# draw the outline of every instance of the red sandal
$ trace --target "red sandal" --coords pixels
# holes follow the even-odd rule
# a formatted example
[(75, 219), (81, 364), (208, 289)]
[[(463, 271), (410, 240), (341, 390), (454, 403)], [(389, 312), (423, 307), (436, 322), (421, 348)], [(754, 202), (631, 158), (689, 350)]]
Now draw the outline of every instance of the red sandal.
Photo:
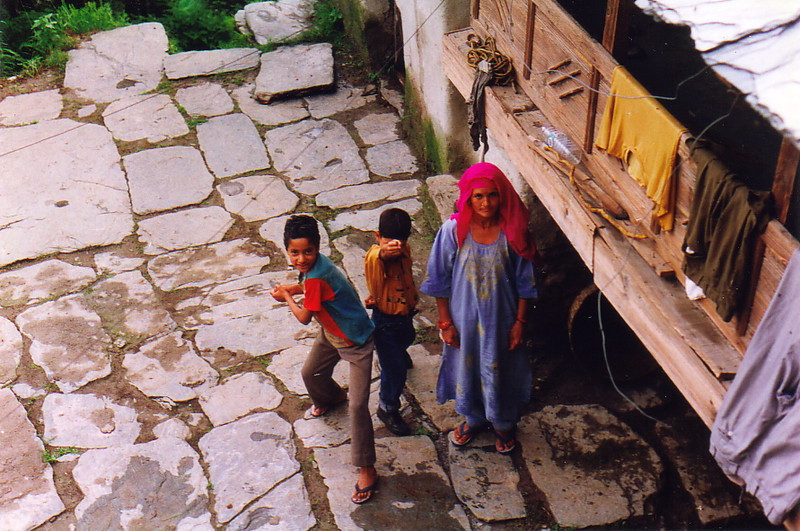
[(470, 427), (466, 422), (463, 422), (450, 433), (449, 439), (452, 444), (458, 447), (463, 447), (470, 443), (474, 437), (480, 430), (477, 428)]

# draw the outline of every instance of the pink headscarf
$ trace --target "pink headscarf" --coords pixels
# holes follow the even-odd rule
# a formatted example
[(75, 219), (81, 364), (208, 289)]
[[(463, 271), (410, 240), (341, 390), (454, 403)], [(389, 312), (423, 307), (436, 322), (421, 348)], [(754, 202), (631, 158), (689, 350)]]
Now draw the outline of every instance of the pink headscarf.
[(499, 215), (500, 219), (500, 225), (513, 250), (522, 257), (532, 262), (536, 261), (537, 253), (533, 242), (529, 236), (527, 228), (529, 216), (528, 210), (519, 197), (508, 179), (501, 170), (491, 163), (479, 163), (472, 166), (465, 171), (458, 183), (460, 195), (457, 201), (457, 212), (450, 217), (457, 221), (457, 240), (460, 248), (469, 230), (471, 217), (473, 212), (469, 202), (473, 189), (487, 187), (493, 185), (497, 187), (500, 199)]

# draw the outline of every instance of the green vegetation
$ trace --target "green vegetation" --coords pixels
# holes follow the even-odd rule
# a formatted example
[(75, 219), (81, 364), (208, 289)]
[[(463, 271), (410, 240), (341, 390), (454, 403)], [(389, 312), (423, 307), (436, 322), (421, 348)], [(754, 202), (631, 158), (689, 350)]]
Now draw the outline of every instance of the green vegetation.
[(46, 463), (55, 463), (58, 459), (64, 455), (71, 454), (81, 453), (80, 449), (72, 447), (54, 447), (49, 450), (45, 448), (42, 453), (42, 461)]

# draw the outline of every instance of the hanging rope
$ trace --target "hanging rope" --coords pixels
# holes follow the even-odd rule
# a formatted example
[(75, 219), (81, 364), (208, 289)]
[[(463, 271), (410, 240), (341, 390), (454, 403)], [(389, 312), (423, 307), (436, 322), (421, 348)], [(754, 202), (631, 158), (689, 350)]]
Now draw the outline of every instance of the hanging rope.
[(505, 86), (513, 81), (513, 65), (510, 59), (497, 50), (494, 37), (488, 36), (484, 41), (478, 36), (470, 33), (467, 37), (467, 44), (470, 49), (467, 53), (467, 63), (472, 67), (477, 70), (481, 61), (486, 61), (491, 66), (491, 70), (493, 75), (491, 84)]

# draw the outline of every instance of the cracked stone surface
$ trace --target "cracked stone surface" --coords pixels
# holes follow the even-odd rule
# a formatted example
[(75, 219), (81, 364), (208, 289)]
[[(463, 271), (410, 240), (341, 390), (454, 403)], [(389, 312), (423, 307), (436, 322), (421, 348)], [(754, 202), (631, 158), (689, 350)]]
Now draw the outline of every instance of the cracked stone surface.
[(311, 0), (279, 0), (272, 2), (256, 2), (245, 5), (243, 10), (236, 14), (237, 22), (241, 22), (246, 27), (247, 33), (253, 35), (257, 43), (262, 45), (270, 42), (274, 43), (297, 36), (311, 27), (313, 11), (315, 2)]
[(225, 528), (229, 531), (305, 531), (316, 525), (317, 521), (313, 514), (302, 474), (297, 473), (276, 486), (265, 495), (251, 504), (238, 516), (229, 522)]
[(381, 144), (368, 148), (366, 155), (366, 160), (371, 171), (381, 176), (388, 177), (395, 175), (412, 173), (418, 170), (416, 159), (410, 150), (407, 144), (398, 140), (391, 142)]
[(436, 397), (436, 386), (439, 368), (441, 361), (441, 355), (431, 353), (423, 345), (413, 345), (408, 350), (414, 364), (414, 369), (408, 372), (406, 387), (414, 396), (421, 408), (439, 430), (443, 432), (448, 432), (454, 429), (463, 419), (455, 413), (452, 402), (444, 404), (439, 404)]
[(145, 150), (130, 154), (122, 158), (128, 181), (133, 211), (138, 214), (148, 214), (199, 203), (211, 193), (214, 178), (206, 167), (200, 151), (191, 146), (171, 146)]
[(216, 177), (221, 178), (251, 171), (266, 169), (269, 165), (267, 154), (255, 125), (246, 115), (238, 113), (211, 118), (208, 122), (197, 125), (197, 135), (199, 144), (209, 167)]
[(158, 254), (221, 241), (228, 230), (233, 225), (234, 220), (229, 213), (219, 206), (210, 206), (194, 208), (163, 214), (139, 221), (138, 235), (140, 240), (145, 244), (144, 252), (148, 254)]
[(10, 307), (35, 303), (54, 297), (81, 290), (96, 280), (96, 274), (92, 268), (73, 265), (61, 260), (51, 259), (0, 274), (0, 306)]
[[(0, 129), (0, 154), (4, 160), (0, 168), (0, 255), (0, 267), (23, 259), (96, 246), (118, 243), (134, 229), (125, 179), (119, 164), (119, 155), (110, 133), (101, 126), (60, 119), (33, 125)], [(95, 222), (102, 217), (102, 227)]]
[(141, 444), (121, 445), (112, 448), (89, 450), (81, 456), (72, 473), (84, 496), (75, 509), (76, 525), (78, 529), (98, 529), (102, 528), (131, 529), (152, 528), (154, 522), (167, 520), (169, 528), (212, 530), (209, 512), (206, 507), (208, 500), (207, 488), (208, 484), (196, 452), (185, 442), (176, 438), (164, 438)]
[(25, 410), (9, 389), (0, 388), (0, 417), (2, 421), (0, 432), (0, 462), (4, 463), (2, 477), (0, 481), (0, 527), (12, 531), (22, 531), (37, 527), (66, 508), (58, 495), (54, 482), (52, 468), (41, 459), (44, 447), (27, 415)]
[(258, 410), (271, 410), (277, 408), (282, 400), (282, 395), (275, 388), (266, 376), (260, 373), (246, 373), (236, 375), (226, 380), (219, 385), (204, 391), (199, 398), (199, 402), (204, 412), (214, 426), (218, 426), (232, 421)]
[(369, 294), (364, 271), (364, 260), (368, 249), (375, 241), (373, 234), (366, 235), (354, 234), (341, 237), (333, 241), (334, 246), (342, 255), (342, 259), (343, 265), (348, 277), (356, 288), (361, 300), (364, 300)]
[[(304, 340), (298, 345), (287, 348), (275, 354), (266, 370), (280, 380), (289, 392), (302, 397), (308, 397), (301, 375), (301, 369), (308, 353), (313, 343), (313, 337)], [(349, 367), (347, 363), (341, 362), (335, 366), (333, 377), (341, 386), (347, 386), (349, 378)]]
[(0, 103), (0, 125), (7, 126), (23, 125), (55, 119), (60, 115), (63, 105), (62, 98), (57, 88), (50, 90), (6, 97)]
[(396, 200), (419, 196), (421, 183), (416, 180), (389, 181), (364, 184), (339, 188), (335, 190), (320, 193), (316, 197), (316, 205), (335, 209), (350, 207), (377, 201)]
[[(260, 70), (255, 82), (255, 87), (253, 95), (258, 101), (268, 103), (274, 98), (311, 90), (319, 90), (331, 87), (334, 82), (334, 65), (332, 45), (328, 43), (316, 43), (281, 47), (274, 51), (262, 54)], [(303, 68), (298, 68), (297, 64), (303, 64)]]
[(291, 426), (274, 412), (252, 414), (233, 422), (215, 428), (201, 438), (198, 444), (208, 467), (209, 480), (214, 486), (214, 509), (220, 522), (229, 522), (248, 504), (267, 493), (278, 484), (296, 473), (300, 468), (295, 458), (295, 448), (290, 435)]
[(535, 484), (544, 494), (558, 525), (574, 527), (602, 526), (616, 521), (645, 514), (646, 503), (657, 492), (663, 467), (655, 451), (628, 427), (602, 407), (594, 405), (570, 406), (559, 405), (546, 407), (523, 418), (518, 427), (518, 439), (522, 445), (525, 462)]
[(108, 105), (102, 114), (105, 125), (116, 139), (124, 141), (133, 141), (145, 139), (152, 144), (163, 140), (182, 136), (188, 133), (189, 129), (180, 113), (168, 95), (162, 94), (149, 94), (151, 95), (131, 96), (115, 101)]
[(126, 252), (110, 251), (97, 253), (94, 257), (95, 265), (99, 272), (103, 274), (115, 274), (139, 268), (146, 261), (141, 257), (127, 256)]
[(280, 100), (265, 104), (256, 100), (252, 95), (255, 88), (255, 84), (250, 84), (235, 89), (232, 94), (242, 112), (249, 116), (256, 123), (269, 126), (282, 125), (308, 118), (309, 114), (302, 98)]
[(354, 125), (363, 142), (368, 145), (375, 145), (400, 140), (397, 131), (400, 124), (399, 118), (393, 113), (384, 113), (382, 114), (370, 114), (361, 119), (354, 122)]
[(335, 92), (330, 93), (310, 95), (305, 97), (308, 107), (308, 111), (314, 119), (320, 119), (329, 117), (346, 110), (351, 110), (359, 108), (374, 100), (374, 96), (362, 96), (362, 90), (348, 86), (338, 85)]
[(261, 52), (254, 48), (230, 48), (215, 50), (191, 51), (183, 52), (167, 56), (163, 61), (165, 73), (169, 79), (177, 79), (195, 76), (205, 76), (220, 73), (244, 70), (258, 66)]
[(5, 385), (14, 380), (16, 376), (16, 369), (22, 356), (23, 350), (23, 344), (22, 337), (13, 322), (4, 317), (0, 317), (0, 385)]
[(183, 422), (175, 418), (171, 418), (153, 427), (153, 434), (159, 439), (172, 437), (186, 440), (191, 437), (191, 429)]
[(226, 181), (218, 185), (217, 189), (224, 202), (225, 209), (232, 214), (240, 216), (246, 221), (259, 221), (278, 216), (294, 210), (299, 202), (300, 198), (291, 192), (280, 178), (269, 175), (255, 175)]
[(162, 25), (158, 23), (145, 23), (118, 28), (94, 34), (88, 41), (81, 43), (77, 49), (70, 50), (64, 78), (64, 87), (74, 89), (79, 96), (99, 102), (110, 102), (127, 96), (136, 95), (156, 88), (162, 77), (164, 59), (167, 57), (168, 41), (166, 33)]
[(128, 381), (149, 397), (165, 397), (173, 402), (180, 402), (194, 399), (217, 383), (219, 375), (212, 367), (195, 352), (190, 343), (185, 340), (179, 332), (173, 332), (142, 345), (137, 352), (125, 355), (123, 365)]
[(102, 327), (101, 319), (89, 306), (83, 295), (72, 295), (31, 308), (17, 316), (16, 323), (22, 333), (31, 340), (30, 354), (34, 362), (44, 370), (48, 378), (55, 383), (62, 392), (71, 392), (94, 380), (108, 375), (111, 371), (111, 365), (107, 352), (111, 345), (111, 340)]
[(353, 210), (344, 212), (335, 217), (329, 224), (330, 229), (334, 232), (348, 228), (348, 227), (364, 231), (375, 231), (378, 225), (380, 215), (386, 208), (400, 208), (407, 211), (413, 220), (422, 208), (422, 204), (417, 198), (411, 198), (388, 204), (373, 209)]
[(444, 174), (427, 178), (426, 183), (428, 188), (428, 192), (438, 211), (443, 222), (447, 220), (454, 212), (456, 202), (459, 196), (458, 185), (458, 180), (455, 176), (448, 174)]
[(322, 191), (333, 190), (349, 184), (360, 184), (369, 180), (369, 175), (365, 165), (359, 154), (357, 146), (345, 128), (338, 122), (331, 120), (304, 120), (304, 121), (270, 130), (265, 134), (265, 141), (276, 170), (285, 174), (291, 181), (292, 185), (297, 192), (309, 195), (315, 195)]
[(50, 445), (83, 448), (100, 448), (133, 443), (139, 435), (140, 429), (136, 411), (132, 408), (113, 403), (109, 398), (87, 393), (64, 394), (53, 393), (46, 395), (42, 409), (45, 427), (44, 438)]
[(202, 84), (179, 89), (176, 94), (176, 101), (192, 116), (205, 116), (210, 117), (225, 114), (233, 111), (234, 106), (231, 98), (221, 85), (214, 83), (202, 83)]

